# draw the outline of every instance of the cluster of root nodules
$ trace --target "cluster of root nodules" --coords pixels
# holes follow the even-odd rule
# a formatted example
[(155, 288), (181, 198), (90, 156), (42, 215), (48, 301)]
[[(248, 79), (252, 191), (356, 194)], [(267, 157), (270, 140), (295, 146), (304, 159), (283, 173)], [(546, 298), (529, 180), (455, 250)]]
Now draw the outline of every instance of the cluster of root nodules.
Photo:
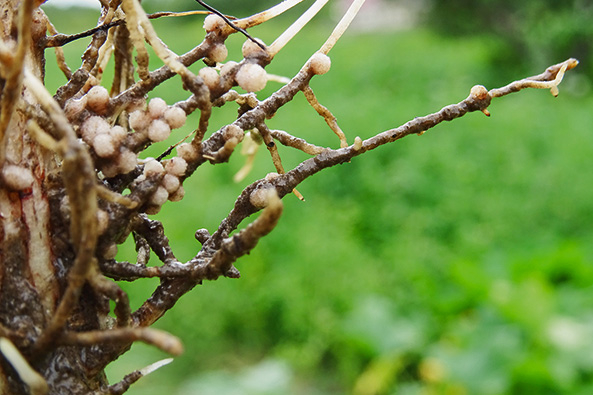
[[(241, 49), (241, 62), (227, 61), (228, 50), (224, 43), (229, 35), (239, 32), (217, 15), (208, 15), (204, 21), (205, 39), (185, 55), (174, 54), (161, 42), (143, 10), (132, 2), (122, 2), (122, 9), (126, 16), (125, 24), (115, 24), (118, 8), (106, 8), (104, 24), (113, 23), (110, 29), (95, 32), (87, 53), (98, 53), (95, 64), (87, 59), (65, 87), (69, 89), (77, 83), (80, 89), (74, 94), (56, 94), (65, 115), (80, 141), (88, 147), (99, 179), (113, 194), (100, 195), (110, 203), (122, 203), (121, 196), (129, 199), (125, 218), (131, 219), (136, 213), (157, 214), (166, 201), (179, 201), (185, 196), (183, 182), (204, 162), (217, 163), (226, 162), (247, 134), (261, 135), (270, 153), (274, 169), (281, 174), (285, 173), (273, 139), (311, 155), (311, 149), (285, 132), (268, 130), (264, 121), (302, 90), (317, 112), (324, 117), (332, 129), (341, 133), (332, 114), (317, 102), (308, 84), (313, 76), (323, 74), (329, 70), (330, 62), (327, 54), (316, 52), (293, 80), (268, 76), (265, 68), (296, 32), (284, 33), (269, 48), (260, 40), (249, 36)], [(191, 133), (181, 141), (170, 142), (169, 148), (155, 159), (142, 154), (149, 145), (171, 140), (171, 131), (185, 126), (188, 116), (199, 111), (200, 116)], [(186, 100), (168, 104), (151, 92), (166, 80), (180, 75), (183, 87), (191, 93)], [(209, 119), (215, 108), (234, 102), (239, 108), (239, 117), (233, 122), (208, 136)], [(268, 99), (276, 102), (262, 113), (250, 117), (247, 113), (261, 105), (255, 94), (265, 88), (271, 78), (291, 88), (287, 94), (280, 89)], [(115, 58), (115, 78), (109, 91), (98, 66), (107, 62), (109, 55)], [(263, 13), (233, 22), (245, 29), (266, 21), (270, 13)], [(146, 44), (151, 46), (164, 65), (158, 69), (149, 70)], [(122, 223), (118, 227), (125, 232), (109, 244), (122, 241), (131, 229)], [(194, 75), (188, 68), (193, 62), (205, 63)], [(247, 158), (241, 173), (245, 176), (253, 158)], [(342, 147), (347, 146), (342, 133), (340, 138)], [(82, 75), (89, 79), (76, 80)], [(128, 37), (124, 45), (121, 37)], [(61, 69), (69, 69), (64, 63)], [(135, 65), (126, 68), (122, 64)]]
[[(132, 106), (127, 107), (128, 114), (127, 118), (128, 130), (107, 116), (109, 108), (109, 92), (102, 86), (98, 85), (89, 89), (87, 93), (77, 99), (72, 99), (67, 102), (65, 108), (66, 116), (72, 121), (84, 119), (76, 129), (77, 134), (90, 149), (100, 178), (109, 179), (131, 173), (139, 166), (143, 169), (141, 175), (137, 177), (132, 185), (136, 184), (146, 179), (146, 174), (157, 175), (162, 182), (148, 199), (147, 213), (157, 213), (162, 205), (168, 200), (177, 201), (183, 197), (184, 193), (180, 178), (184, 175), (187, 165), (186, 161), (179, 156), (159, 162), (151, 158), (139, 158), (139, 154), (147, 145), (168, 140), (172, 130), (180, 128), (185, 125), (187, 116), (184, 110), (178, 106), (170, 106), (161, 98), (154, 98), (147, 102), (143, 100), (135, 100)], [(187, 148), (179, 150), (187, 156)]]

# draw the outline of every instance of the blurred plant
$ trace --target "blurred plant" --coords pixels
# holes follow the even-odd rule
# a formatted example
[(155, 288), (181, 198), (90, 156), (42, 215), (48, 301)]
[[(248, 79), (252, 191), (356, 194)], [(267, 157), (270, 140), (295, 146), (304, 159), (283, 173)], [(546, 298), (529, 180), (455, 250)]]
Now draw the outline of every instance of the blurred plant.
[[(302, 198), (295, 188), (309, 176), (411, 134), (420, 135), (436, 125), (478, 110), (487, 115), (491, 100), (527, 88), (549, 89), (555, 96), (565, 72), (578, 64), (574, 58), (550, 67), (543, 73), (490, 91), (477, 84), (463, 101), (363, 140), (356, 136), (350, 144), (331, 112), (319, 102), (309, 84), (313, 77), (327, 73), (332, 65), (328, 55), (365, 1), (354, 0), (326, 42), (309, 58), (291, 80), (279, 78), (283, 86), (262, 101), (256, 95), (272, 77), (264, 69), (294, 36), (320, 11), (329, 0), (317, 0), (269, 46), (249, 35), (242, 49), (242, 62), (227, 62), (226, 37), (272, 19), (303, 0), (287, 0), (248, 18), (232, 19), (213, 14), (204, 18), (205, 40), (179, 57), (160, 40), (149, 19), (185, 15), (197, 12), (146, 14), (137, 0), (102, 1), (102, 12), (96, 28), (71, 36), (58, 33), (35, 0), (10, 0), (1, 5), (2, 26), (15, 27), (1, 30), (0, 53), (1, 76), (0, 157), (0, 208), (2, 222), (0, 316), (1, 388), (8, 393), (124, 393), (137, 379), (170, 361), (162, 361), (126, 376), (121, 382), (109, 386), (102, 370), (137, 341), (147, 342), (175, 355), (183, 352), (181, 342), (172, 335), (150, 328), (180, 297), (204, 280), (240, 276), (233, 263), (255, 247), (259, 239), (273, 230), (282, 212), (281, 198), (292, 192)], [(187, 263), (178, 261), (160, 222), (150, 219), (167, 202), (184, 198), (183, 182), (205, 163), (225, 163), (247, 135), (252, 144), (265, 143), (277, 171), (247, 186), (236, 200), (234, 207), (212, 235), (205, 229), (196, 230), (196, 239), (203, 245)], [(285, 131), (269, 129), (265, 122), (300, 92), (338, 137), (340, 148), (321, 148)], [(157, 277), (161, 282), (139, 309), (132, 313), (127, 295), (116, 281), (132, 281)], [(185, 125), (188, 114), (199, 111), (198, 127), (182, 141), (174, 142), (157, 158), (142, 157), (147, 147), (170, 138), (171, 130)], [(43, 85), (45, 48), (56, 48), (57, 63), (69, 81), (52, 96)], [(158, 96), (147, 102), (146, 94), (177, 74), (190, 96), (170, 106)], [(73, 72), (65, 62), (61, 46), (88, 35), (92, 38), (79, 69)], [(235, 120), (213, 133), (208, 127), (213, 109), (234, 103), (240, 108)], [(276, 142), (313, 156), (286, 173), (283, 168)], [(132, 235), (137, 251), (136, 262), (115, 261), (117, 246)], [(164, 65), (151, 71), (146, 42)], [(109, 82), (103, 80), (103, 71), (112, 57), (115, 77)], [(242, 230), (236, 231), (244, 219), (261, 210), (260, 216)], [(206, 64), (196, 75), (187, 67), (201, 60)], [(151, 250), (163, 264), (147, 266)], [(111, 82), (109, 90), (100, 84)], [(239, 85), (246, 93), (233, 89)]]
[[(471, 34), (490, 34), (501, 40), (498, 45), (493, 45), (491, 57), (495, 65), (500, 68), (499, 72), (503, 72), (506, 65), (513, 65), (514, 70), (520, 63), (524, 68), (544, 65), (547, 59), (557, 57), (561, 59), (568, 53), (579, 58), (583, 63), (590, 64), (589, 60), (593, 55), (591, 40), (593, 29), (591, 22), (593, 15), (593, 5), (590, 1), (576, 0), (558, 2), (553, 0), (516, 2), (507, 0), (494, 2), (487, 0), (472, 1), (468, 0), (458, 0), (448, 1), (434, 0), (428, 10), (428, 17), (431, 26), (442, 32), (464, 35)], [(593, 68), (587, 67), (586, 71), (590, 77), (593, 76)]]

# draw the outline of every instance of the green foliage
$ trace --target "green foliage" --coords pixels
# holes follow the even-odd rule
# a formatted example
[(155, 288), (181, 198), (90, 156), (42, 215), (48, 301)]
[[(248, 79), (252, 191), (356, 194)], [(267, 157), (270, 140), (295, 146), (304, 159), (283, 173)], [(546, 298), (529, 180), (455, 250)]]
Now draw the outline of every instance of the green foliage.
[[(593, 148), (590, 134), (593, 100), (578, 74), (567, 75), (556, 100), (547, 91), (527, 91), (492, 102), (490, 119), (478, 112), (437, 128), (420, 137), (412, 136), (318, 175), (298, 188), (308, 200), (304, 203), (289, 195), (284, 200), (285, 212), (277, 229), (261, 241), (253, 253), (237, 262), (243, 278), (205, 283), (187, 295), (156, 325), (181, 337), (188, 351), (175, 362), (134, 385), (129, 394), (185, 393), (216, 394), (315, 393), (398, 394), (441, 393), (495, 394), (532, 393), (591, 393), (593, 368), (593, 303), (589, 294), (593, 286), (591, 184)], [(351, 142), (356, 134), (364, 138), (466, 97), (472, 85), (486, 82), (489, 89), (509, 82), (505, 77), (490, 73), (491, 41), (483, 37), (449, 39), (424, 30), (388, 35), (349, 35), (332, 50), (332, 71), (311, 83), (320, 101), (332, 110)], [(233, 185), (232, 178), (245, 159), (236, 154), (227, 165), (203, 168), (185, 184), (188, 193), (182, 202), (166, 205), (159, 216), (180, 259), (190, 259), (200, 248), (192, 235), (198, 227), (214, 230), (244, 186), (274, 169), (266, 151), (262, 149), (248, 181)], [(337, 146), (337, 139), (301, 96), (277, 113), (270, 126), (283, 129), (321, 145)], [(271, 73), (291, 76), (330, 31), (327, 25), (310, 28), (268, 67)], [(109, 368), (111, 380), (166, 356), (151, 348), (137, 345)], [(154, 22), (175, 51), (196, 45), (201, 19), (165, 31), (168, 21)], [(146, 297), (155, 283), (149, 280), (126, 285), (135, 307)], [(170, 103), (184, 97), (178, 80), (161, 94)], [(304, 157), (286, 149), (280, 151), (287, 169)], [(268, 41), (280, 29), (271, 24), (253, 31)], [(225, 124), (234, 114), (222, 113), (211, 124), (215, 128)], [(229, 52), (235, 61), (242, 40), (234, 40)], [(132, 246), (128, 243), (120, 249), (122, 259)], [(509, 70), (515, 79), (524, 77), (521, 71)], [(276, 88), (269, 82), (267, 93)]]
[(433, 0), (427, 14), (430, 24), (441, 32), (457, 35), (490, 35), (499, 39), (499, 46), (492, 49), (496, 66), (502, 69), (515, 68), (519, 65), (525, 69), (531, 67), (545, 67), (552, 58), (560, 61), (569, 57), (576, 57), (583, 63), (589, 76), (593, 76), (593, 70), (591, 66), (593, 25), (591, 21), (593, 16), (593, 5), (590, 1), (580, 0), (557, 1), (553, 0), (498, 1), (486, 0)]

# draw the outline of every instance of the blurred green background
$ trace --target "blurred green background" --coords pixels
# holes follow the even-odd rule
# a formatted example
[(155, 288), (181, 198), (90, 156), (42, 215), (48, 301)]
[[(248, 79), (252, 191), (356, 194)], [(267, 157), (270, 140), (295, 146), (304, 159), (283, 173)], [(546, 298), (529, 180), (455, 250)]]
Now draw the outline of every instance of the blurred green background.
[[(236, 262), (243, 278), (204, 283), (182, 299), (156, 326), (181, 337), (187, 351), (171, 364), (134, 384), (129, 394), (568, 394), (593, 394), (593, 223), (593, 138), (593, 100), (590, 62), (592, 6), (591, 1), (455, 2), (387, 2), (368, 20), (379, 21), (391, 12), (406, 16), (400, 25), (384, 22), (353, 27), (331, 52), (332, 70), (311, 83), (320, 101), (333, 112), (351, 142), (356, 135), (365, 138), (464, 99), (474, 84), (496, 87), (540, 71), (570, 56), (580, 57), (581, 65), (566, 76), (557, 99), (547, 91), (531, 90), (492, 101), (490, 119), (477, 112), (418, 136), (412, 136), (314, 176), (298, 188), (307, 197), (304, 203), (290, 195), (284, 199), (285, 211), (277, 228), (252, 253)], [(266, 149), (260, 149), (254, 168), (246, 180), (236, 184), (231, 179), (246, 161), (237, 151), (228, 164), (202, 167), (185, 185), (187, 196), (179, 203), (170, 203), (155, 217), (163, 222), (179, 260), (188, 260), (201, 248), (192, 236), (199, 227), (214, 231), (244, 187), (274, 169)], [(278, 55), (267, 71), (291, 77), (330, 34), (338, 12), (335, 2)], [(268, 124), (320, 145), (338, 147), (337, 139), (301, 95), (280, 110)], [(178, 54), (187, 51), (202, 40), (202, 16), (153, 21), (162, 39)], [(139, 343), (107, 369), (112, 382), (167, 355)], [(44, 7), (59, 31), (73, 33), (95, 26), (97, 11), (51, 8), (51, 1)], [(250, 31), (269, 44), (306, 8), (299, 6), (296, 11)], [(211, 4), (226, 13), (242, 16), (273, 2), (212, 0)], [(158, 284), (156, 280), (143, 280), (124, 285), (136, 309)], [(171, 104), (187, 97), (176, 78), (153, 92)], [(235, 119), (236, 107), (230, 104), (216, 112), (211, 124), (213, 131)], [(147, 10), (200, 9), (192, 2), (145, 2)], [(54, 89), (65, 82), (48, 50), (47, 86)], [(69, 65), (76, 68), (88, 39), (66, 46)], [(290, 169), (307, 157), (281, 147), (285, 168)], [(229, 40), (229, 59), (239, 61), (242, 38), (234, 34)], [(131, 241), (120, 247), (120, 259), (134, 260)], [(281, 86), (271, 81), (258, 98), (262, 99)], [(186, 134), (197, 123), (194, 115), (186, 129), (178, 131), (171, 141)], [(169, 143), (152, 148), (148, 155), (157, 156)]]

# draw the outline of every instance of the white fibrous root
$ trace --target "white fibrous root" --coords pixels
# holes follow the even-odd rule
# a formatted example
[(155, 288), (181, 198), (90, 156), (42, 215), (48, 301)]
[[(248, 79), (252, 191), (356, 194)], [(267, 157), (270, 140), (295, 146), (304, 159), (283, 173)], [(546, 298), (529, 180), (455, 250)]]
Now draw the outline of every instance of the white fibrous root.
[(19, 191), (27, 189), (31, 187), (34, 181), (33, 175), (30, 169), (23, 167), (15, 165), (5, 165), (2, 170), (2, 179), (5, 186), (10, 190)]
[(176, 147), (177, 155), (182, 158), (187, 162), (191, 162), (195, 161), (199, 157), (199, 153), (195, 146), (190, 143), (182, 143)]
[[(30, 366), (28, 362), (15, 345), (6, 337), (0, 337), (0, 353), (3, 357), (3, 360), (7, 361), (12, 367), (20, 379), (20, 380), (29, 389), (26, 392), (34, 395), (45, 394), (49, 393), (48, 385), (43, 376), (42, 376)], [(2, 388), (5, 388), (4, 384)]]
[[(244, 58), (255, 57), (253, 56), (262, 55), (266, 55), (268, 54), (263, 51), (263, 49), (259, 47), (256, 43), (251, 40), (246, 40), (243, 45), (242, 48), (242, 54)], [(261, 40), (256, 38), (255, 40), (261, 44), (265, 46), (264, 42)]]
[(198, 74), (203, 80), (207, 87), (211, 90), (213, 90), (217, 88), (220, 80), (219, 76), (217, 72), (214, 68), (210, 67), (205, 67), (201, 69), (200, 69), (198, 73)]
[(184, 175), (187, 168), (187, 162), (183, 158), (179, 157), (174, 157), (163, 162), (164, 168), (167, 173), (174, 175), (179, 177)]
[(87, 107), (94, 112), (98, 114), (104, 114), (108, 110), (109, 104), (109, 93), (105, 87), (98, 85), (91, 88), (85, 96), (86, 96)]
[(185, 112), (182, 108), (176, 106), (172, 106), (166, 109), (163, 116), (164, 119), (169, 125), (171, 129), (176, 129), (181, 127), (186, 123), (187, 116)]
[(330, 70), (331, 66), (331, 59), (325, 54), (317, 52), (309, 59), (309, 65), (310, 71), (314, 74), (318, 75), (322, 75), (326, 73)]
[(257, 64), (251, 63), (246, 63), (241, 66), (235, 77), (236, 82), (240, 87), (246, 91), (251, 92), (256, 92), (264, 89), (267, 83), (267, 74), (264, 68)]
[(209, 52), (207, 57), (210, 61), (218, 63), (222, 62), (226, 59), (228, 55), (228, 51), (227, 47), (223, 44), (222, 43), (220, 44), (216, 44)]
[(215, 14), (210, 14), (205, 18), (203, 28), (204, 28), (206, 32), (212, 32), (224, 28), (225, 24), (226, 24), (224, 20), (219, 16)]
[(148, 138), (154, 142), (158, 142), (166, 140), (169, 136), (171, 132), (171, 129), (168, 123), (163, 120), (159, 119), (154, 119), (148, 128)]
[(162, 98), (157, 97), (152, 99), (151, 99), (149, 103), (148, 104), (148, 114), (149, 114), (151, 118), (156, 119), (162, 117), (167, 108), (167, 104), (166, 103)]
[(85, 110), (87, 103), (87, 99), (86, 95), (79, 99), (72, 99), (67, 102), (64, 109), (65, 114), (69, 120), (73, 120)]
[(141, 372), (142, 376), (146, 376), (166, 365), (170, 363), (175, 359), (171, 358), (167, 358), (149, 365), (144, 368), (140, 369), (140, 374)]
[(137, 110), (130, 113), (130, 117), (128, 121), (131, 128), (138, 132), (148, 129), (151, 120), (144, 110)]
[[(233, 178), (235, 182), (239, 182), (243, 180), (249, 173), (253, 167), (255, 156), (262, 141), (260, 134), (252, 131), (248, 131), (245, 135), (241, 149), (241, 155), (246, 156), (246, 161), (242, 168), (235, 174)], [(257, 143), (254, 138), (255, 135), (259, 136), (259, 140)]]
[(87, 144), (91, 145), (95, 137), (100, 134), (108, 133), (111, 127), (109, 123), (103, 118), (99, 116), (93, 116), (88, 118), (84, 121), (80, 127), (79, 132), (81, 137)]

